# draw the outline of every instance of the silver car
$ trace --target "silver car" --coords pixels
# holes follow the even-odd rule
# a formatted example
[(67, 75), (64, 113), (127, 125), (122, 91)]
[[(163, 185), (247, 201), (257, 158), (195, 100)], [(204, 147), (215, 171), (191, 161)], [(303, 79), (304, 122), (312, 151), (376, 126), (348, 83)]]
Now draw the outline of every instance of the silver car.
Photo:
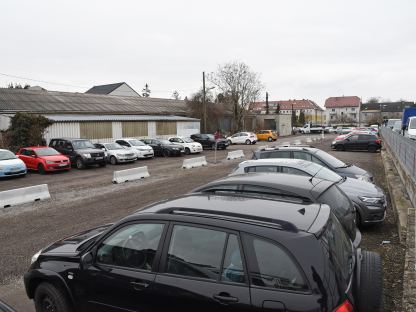
[(109, 162), (113, 165), (115, 165), (119, 163), (129, 162), (133, 162), (138, 159), (137, 158), (136, 154), (133, 150), (126, 149), (122, 146), (116, 143), (98, 143), (93, 145), (98, 148), (101, 149), (105, 152), (106, 159)]
[(384, 221), (386, 210), (386, 198), (384, 192), (378, 187), (371, 183), (357, 179), (346, 177), (342, 177), (336, 173), (316, 163), (298, 159), (261, 159), (259, 160), (250, 160), (240, 163), (231, 175), (235, 175), (254, 172), (277, 173), (283, 173), (301, 175), (336, 182), (338, 186), (352, 201), (357, 211), (357, 225), (380, 223)]
[(145, 144), (139, 140), (134, 138), (121, 138), (123, 139), (119, 139), (115, 140), (115, 142), (130, 150), (134, 151), (136, 154), (137, 158), (150, 158), (154, 157), (154, 151), (152, 147), (148, 145)]

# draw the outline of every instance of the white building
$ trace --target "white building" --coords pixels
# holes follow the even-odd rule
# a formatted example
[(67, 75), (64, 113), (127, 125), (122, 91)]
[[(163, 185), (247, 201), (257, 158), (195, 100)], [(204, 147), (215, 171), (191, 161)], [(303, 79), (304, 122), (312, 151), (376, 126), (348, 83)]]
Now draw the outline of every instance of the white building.
[(356, 124), (360, 122), (360, 111), (361, 99), (356, 96), (344, 96), (340, 97), (331, 97), (325, 100), (325, 105), (326, 111), (325, 111), (327, 123), (331, 125), (352, 123)]

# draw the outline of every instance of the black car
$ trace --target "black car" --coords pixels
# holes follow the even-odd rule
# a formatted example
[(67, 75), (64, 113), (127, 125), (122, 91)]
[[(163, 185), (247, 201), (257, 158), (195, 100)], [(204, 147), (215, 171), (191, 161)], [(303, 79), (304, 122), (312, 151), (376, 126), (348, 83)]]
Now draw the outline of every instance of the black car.
[(248, 175), (246, 174), (234, 175), (214, 181), (193, 190), (192, 193), (222, 194), (251, 196), (257, 198), (269, 198), (291, 202), (302, 203), (310, 203), (315, 202), (328, 205), (332, 208), (334, 213), (343, 225), (354, 245), (358, 247), (361, 241), (361, 234), (356, 225), (356, 211), (353, 203), (348, 197), (338, 186), (336, 182), (303, 176), (297, 175), (278, 173), (274, 174), (262, 173), (253, 173)]
[(128, 217), (113, 225), (90, 230), (64, 239), (48, 246), (34, 256), (29, 270), (24, 277), (27, 295), (34, 300), (38, 312), (49, 311), (120, 311), (191, 312), (276, 311), (365, 311), (369, 312), (380, 311), (382, 288), (381, 260), (378, 254), (354, 248), (343, 228), (328, 206), (314, 203), (298, 203), (222, 195), (194, 194), (155, 204)]
[(331, 145), (332, 149), (336, 149), (337, 151), (356, 150), (363, 150), (371, 152), (377, 152), (382, 147), (380, 138), (376, 135), (372, 134), (354, 134), (347, 136), (340, 140), (333, 141)]
[(152, 147), (154, 152), (155, 157), (156, 156), (161, 156), (165, 157), (172, 156), (178, 156), (183, 155), (185, 151), (183, 146), (176, 144), (173, 143), (168, 140), (162, 139), (141, 139), (142, 142)]
[(326, 152), (314, 147), (304, 146), (281, 146), (261, 148), (253, 153), (252, 159), (282, 158), (302, 159), (316, 163), (328, 168), (343, 177), (349, 177), (359, 179), (365, 181), (372, 182), (374, 178), (372, 174), (354, 165), (345, 163)]
[(215, 140), (215, 139), (214, 135), (210, 134), (194, 134), (190, 136), (193, 141), (198, 142), (206, 149), (215, 149), (215, 148), (219, 149), (223, 149), (225, 150), (229, 144), (228, 140), (224, 139)]
[(69, 139), (55, 138), (50, 141), (49, 146), (53, 148), (62, 154), (66, 155), (70, 158), (71, 164), (75, 164), (77, 169), (82, 169), (87, 166), (94, 165), (98, 165), (102, 167), (106, 166), (106, 161), (105, 154), (102, 150), (95, 147), (93, 143), (86, 139)]

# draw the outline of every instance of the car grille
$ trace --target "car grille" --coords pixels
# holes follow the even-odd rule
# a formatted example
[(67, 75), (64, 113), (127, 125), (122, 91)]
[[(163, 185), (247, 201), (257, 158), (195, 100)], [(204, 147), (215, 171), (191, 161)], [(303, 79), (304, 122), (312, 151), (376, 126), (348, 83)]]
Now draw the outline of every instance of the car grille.
[(136, 154), (130, 153), (132, 154), (125, 154), (125, 157), (132, 157)]
[(104, 157), (104, 153), (91, 153), (91, 157)]
[(55, 161), (54, 163), (58, 164), (63, 163), (67, 163), (67, 160), (62, 160), (60, 161)]
[(25, 170), (21, 170), (19, 171), (10, 172), (6, 172), (3, 174), (7, 176), (8, 175), (12, 175), (21, 174), (25, 172)]

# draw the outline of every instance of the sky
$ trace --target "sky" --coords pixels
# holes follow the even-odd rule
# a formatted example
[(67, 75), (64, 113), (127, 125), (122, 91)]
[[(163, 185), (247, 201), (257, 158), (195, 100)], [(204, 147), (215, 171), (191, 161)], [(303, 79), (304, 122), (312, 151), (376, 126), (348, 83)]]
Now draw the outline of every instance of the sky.
[(416, 0), (264, 0), (251, 1), (241, 0), (204, 1), (196, 0), (121, 0), (115, 1), (97, 0), (2, 0), (0, 14), (0, 87), (6, 87), (10, 82), (42, 86), (49, 90), (76, 92), (84, 92), (94, 85), (125, 82), (139, 92), (148, 83), (153, 97), (170, 97), (176, 89), (182, 97), (190, 95), (202, 87), (202, 72), (215, 72), (219, 65), (234, 61), (244, 62), (254, 71), (259, 73), (265, 87), (259, 100), (264, 100), (266, 90), (270, 100), (309, 99), (322, 106), (329, 96), (358, 95), (364, 102), (372, 96), (387, 100), (416, 100)]

